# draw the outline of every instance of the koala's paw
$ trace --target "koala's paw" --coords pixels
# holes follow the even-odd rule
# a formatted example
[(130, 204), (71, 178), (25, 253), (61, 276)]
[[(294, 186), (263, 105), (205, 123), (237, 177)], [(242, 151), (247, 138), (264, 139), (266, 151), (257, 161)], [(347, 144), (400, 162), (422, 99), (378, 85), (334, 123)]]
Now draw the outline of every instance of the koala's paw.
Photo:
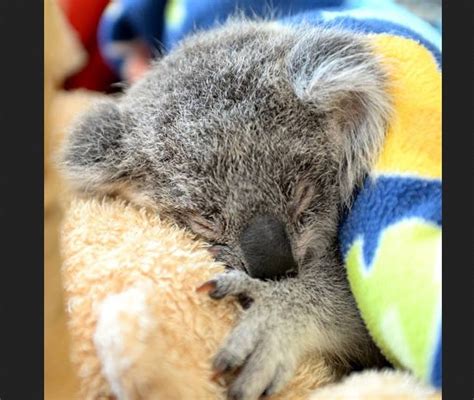
[(228, 295), (236, 296), (242, 304), (242, 299), (246, 299), (244, 307), (245, 311), (241, 319), (230, 333), (222, 347), (214, 358), (213, 367), (218, 375), (239, 370), (237, 376), (229, 387), (228, 398), (234, 400), (254, 400), (262, 396), (270, 395), (281, 390), (292, 377), (297, 367), (298, 354), (294, 345), (293, 325), (281, 304), (277, 304), (280, 299), (274, 298), (274, 282), (266, 282), (255, 279), (240, 271), (231, 271), (220, 275), (200, 287), (200, 291), (207, 291), (210, 296), (215, 299), (220, 299)]
[(210, 297), (216, 300), (218, 300), (230, 295), (236, 296), (239, 302), (242, 306), (245, 309), (249, 308), (255, 298), (261, 295), (263, 290), (268, 286), (268, 283), (252, 278), (244, 272), (237, 270), (230, 270), (230, 271), (217, 275), (217, 277), (201, 285), (197, 290), (200, 292), (207, 292)]

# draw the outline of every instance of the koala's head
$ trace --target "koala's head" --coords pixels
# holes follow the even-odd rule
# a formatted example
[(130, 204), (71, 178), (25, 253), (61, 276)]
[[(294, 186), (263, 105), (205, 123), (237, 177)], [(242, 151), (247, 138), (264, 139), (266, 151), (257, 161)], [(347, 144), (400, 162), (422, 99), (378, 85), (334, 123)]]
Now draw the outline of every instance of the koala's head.
[(121, 98), (100, 103), (77, 123), (66, 143), (62, 163), (64, 172), (75, 187), (83, 191), (102, 194), (118, 193), (139, 204), (155, 208), (210, 242), (225, 244), (234, 257), (232, 263), (245, 265), (240, 241), (250, 223), (260, 216), (271, 216), (269, 226), (282, 225), (290, 243), (294, 257), (299, 264), (309, 251), (318, 251), (335, 238), (341, 205), (348, 203), (354, 189), (368, 171), (383, 141), (389, 110), (385, 78), (378, 61), (363, 38), (342, 31), (305, 26), (290, 27), (268, 22), (234, 21), (212, 31), (197, 34), (187, 39), (168, 55), (157, 62), (145, 78), (132, 87)]

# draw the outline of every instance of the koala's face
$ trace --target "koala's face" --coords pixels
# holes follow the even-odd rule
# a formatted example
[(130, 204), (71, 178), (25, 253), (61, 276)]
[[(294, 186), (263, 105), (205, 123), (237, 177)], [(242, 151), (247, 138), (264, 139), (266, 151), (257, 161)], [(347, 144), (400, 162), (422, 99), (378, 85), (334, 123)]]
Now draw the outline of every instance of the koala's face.
[(366, 172), (382, 141), (388, 109), (383, 74), (370, 50), (360, 38), (341, 32), (309, 28), (289, 28), (270, 23), (240, 21), (187, 39), (169, 55), (156, 63), (151, 72), (117, 101), (100, 104), (77, 124), (66, 146), (64, 165), (69, 178), (81, 189), (101, 193), (118, 193), (141, 205), (151, 206), (189, 228), (207, 241), (227, 245), (236, 258), (231, 263), (241, 263), (239, 240), (250, 222), (260, 215), (270, 215), (284, 226), (296, 258), (299, 264), (309, 249), (315, 251), (333, 240), (336, 232), (340, 205), (348, 199), (352, 190)]

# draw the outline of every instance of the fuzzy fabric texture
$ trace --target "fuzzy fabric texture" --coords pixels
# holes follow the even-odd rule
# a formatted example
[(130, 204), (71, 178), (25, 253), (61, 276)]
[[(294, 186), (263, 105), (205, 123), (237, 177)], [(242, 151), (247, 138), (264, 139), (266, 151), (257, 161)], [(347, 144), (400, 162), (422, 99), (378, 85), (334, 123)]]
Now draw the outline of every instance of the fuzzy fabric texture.
[(396, 371), (382, 371), (380, 372), (367, 370), (361, 373), (356, 373), (351, 375), (340, 382), (328, 385), (314, 391), (308, 400), (381, 400), (385, 399), (408, 400), (414, 399), (425, 400), (434, 400), (441, 399), (441, 394), (429, 385), (420, 384), (412, 375), (406, 372)]
[[(192, 236), (154, 215), (117, 200), (75, 199), (71, 203), (65, 216), (62, 234), (62, 244), (64, 260), (63, 274), (72, 343), (72, 359), (77, 369), (81, 384), (80, 399), (226, 399), (225, 382), (214, 383), (211, 379), (210, 361), (241, 310), (232, 299), (216, 302), (203, 295), (195, 292), (196, 287), (223, 269), (213, 261), (204, 243), (196, 241)], [(368, 372), (353, 375), (340, 383), (321, 358), (307, 359), (288, 386), (272, 399), (345, 399), (350, 398), (373, 399), (439, 399), (440, 393), (420, 383), (409, 374), (396, 371)]]
[(351, 287), (365, 322), (375, 341), (389, 360), (394, 364), (411, 370), (421, 379), (437, 387), (441, 386), (441, 185), (441, 74), (434, 56), (423, 46), (411, 40), (390, 35), (373, 35), (370, 39), (376, 52), (384, 58), (390, 75), (394, 112), (382, 152), (371, 174), (366, 181), (341, 228), (340, 241)]
[[(239, 308), (232, 299), (217, 302), (195, 291), (198, 286), (223, 269), (218, 263), (214, 263), (204, 244), (195, 240), (187, 233), (142, 210), (138, 210), (119, 201), (74, 200), (66, 214), (62, 236), (64, 255), (63, 280), (66, 292), (69, 324), (73, 342), (72, 360), (76, 364), (81, 382), (81, 399), (110, 398), (114, 395), (120, 399), (225, 399), (225, 389), (211, 380), (210, 358), (214, 355), (239, 313)], [(334, 381), (336, 377), (321, 359), (311, 359), (304, 364), (288, 387), (274, 399), (306, 399), (313, 388)]]

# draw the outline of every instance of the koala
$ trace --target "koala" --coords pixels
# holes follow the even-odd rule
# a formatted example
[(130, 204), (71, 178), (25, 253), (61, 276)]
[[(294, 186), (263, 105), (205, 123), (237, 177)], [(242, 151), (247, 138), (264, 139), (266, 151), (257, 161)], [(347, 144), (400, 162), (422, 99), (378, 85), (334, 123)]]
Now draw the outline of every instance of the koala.
[(149, 207), (210, 244), (210, 252), (229, 269), (198, 288), (216, 300), (232, 295), (242, 303), (243, 313), (212, 362), (217, 374), (234, 373), (228, 392), (230, 399), (249, 400), (279, 392), (292, 377), (303, 359), (316, 355), (323, 357), (338, 371), (382, 365), (386, 362), (372, 341), (362, 320), (351, 292), (338, 249), (337, 232), (342, 213), (350, 206), (353, 194), (370, 170), (382, 145), (391, 110), (386, 73), (364, 36), (339, 29), (306, 25), (288, 26), (269, 21), (233, 20), (209, 31), (196, 33), (182, 41), (172, 52), (155, 62), (145, 77), (129, 88), (121, 97), (100, 103), (78, 121), (66, 141), (61, 159), (61, 168), (73, 187), (81, 193), (96, 195), (119, 195), (140, 206)]

